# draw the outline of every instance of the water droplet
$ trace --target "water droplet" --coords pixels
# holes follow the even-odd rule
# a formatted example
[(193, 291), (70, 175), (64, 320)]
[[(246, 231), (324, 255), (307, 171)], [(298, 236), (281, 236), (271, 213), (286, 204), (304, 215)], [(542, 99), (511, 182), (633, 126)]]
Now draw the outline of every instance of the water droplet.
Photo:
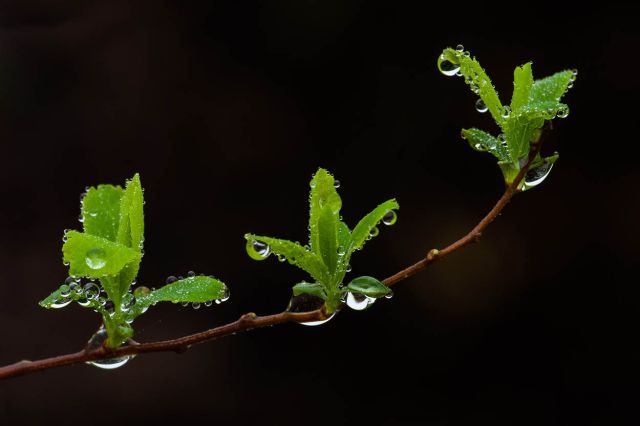
[(458, 77), (462, 77), (463, 75), (461, 70), (458, 70), (455, 75)]
[(88, 283), (83, 286), (83, 290), (84, 294), (87, 299), (97, 299), (99, 295), (101, 290), (100, 289), (95, 283), (91, 282)]
[(334, 188), (336, 189), (340, 188), (341, 184), (341, 183), (338, 179), (334, 180)]
[(315, 321), (302, 322), (299, 324), (306, 326), (318, 326), (326, 323), (332, 319), (336, 314), (336, 312), (333, 312), (330, 316), (323, 320)]
[[(126, 356), (104, 359), (92, 361), (88, 361), (87, 364), (103, 369), (115, 369), (121, 367), (134, 357), (131, 355), (126, 355)], [(85, 349), (90, 351), (98, 349), (102, 347), (108, 336), (103, 326), (90, 338)]]
[(192, 307), (194, 310), (198, 310), (200, 308), (201, 304), (198, 302), (194, 302), (192, 303)]
[(437, 65), (441, 73), (447, 76), (454, 76), (460, 69), (460, 64), (455, 64), (447, 59), (446, 59), (444, 55), (440, 55), (438, 60)]
[(49, 306), (52, 308), (57, 309), (62, 308), (70, 304), (71, 303), (71, 299), (67, 299), (66, 297), (62, 297), (57, 299)]
[(393, 289), (392, 291), (389, 287), (389, 293), (384, 296), (386, 299), (390, 299), (393, 298), (394, 294)]
[(168, 276), (166, 280), (166, 284), (170, 284), (176, 281), (177, 281), (177, 277), (173, 276)]
[(144, 286), (140, 286), (135, 289), (133, 293), (135, 297), (140, 297), (148, 295), (151, 292), (150, 289)]
[(506, 148), (507, 147), (507, 143), (505, 134), (502, 133), (498, 135), (498, 140), (501, 144), (502, 146)]
[(222, 297), (216, 302), (219, 303), (226, 302), (230, 297), (230, 291), (228, 287), (225, 287)]
[(310, 182), (310, 186), (311, 188), (315, 188), (316, 184), (315, 180), (313, 178)]
[(487, 112), (488, 110), (488, 108), (482, 99), (478, 99), (475, 104), (475, 107), (478, 112), (483, 113)]
[(197, 274), (193, 271), (188, 271), (187, 275), (189, 276), (187, 277), (193, 277)]
[(572, 69), (572, 74), (575, 78), (578, 74), (578, 70), (576, 69)]
[(252, 259), (257, 260), (263, 260), (267, 258), (271, 252), (270, 247), (268, 244), (259, 241), (253, 240), (248, 240), (246, 246), (246, 250), (248, 254)]
[(501, 115), (503, 119), (507, 119), (510, 116), (511, 112), (511, 108), (508, 106), (503, 106), (502, 110), (501, 111)]
[(348, 264), (345, 270), (348, 273), (352, 271), (352, 266), (349, 264)]
[(346, 299), (346, 304), (352, 309), (359, 311), (363, 310), (367, 308), (376, 301), (374, 299), (360, 293), (356, 293), (348, 292)]
[[(287, 308), (287, 312), (307, 312), (319, 309), (324, 305), (324, 300), (315, 296), (304, 294), (292, 297)], [(337, 312), (337, 311), (327, 318), (328, 319), (317, 321), (311, 321), (304, 323), (300, 323), (301, 325), (310, 326), (317, 326), (325, 323), (332, 319)]]
[(474, 145), (474, 149), (476, 149), (478, 151), (486, 151), (486, 150), (483, 145), (479, 144), (481, 143), (477, 143)]
[(91, 304), (91, 300), (90, 300), (84, 296), (83, 296), (77, 300), (77, 303), (81, 306), (83, 307), (87, 307)]
[(542, 183), (546, 179), (550, 172), (553, 166), (553, 164), (546, 160), (542, 164), (534, 169), (529, 170), (525, 176), (524, 182), (522, 190), (527, 190), (536, 186)]
[(397, 221), (397, 214), (394, 210), (390, 210), (385, 213), (385, 214), (382, 219), (382, 223), (387, 226), (389, 226), (394, 225)]
[(456, 51), (459, 53), (462, 53), (464, 50), (464, 46), (462, 44), (458, 44), (456, 47)]
[(558, 111), (557, 113), (557, 117), (562, 118), (566, 118), (569, 114), (569, 108), (567, 105), (563, 105)]
[(62, 297), (66, 297), (70, 295), (71, 291), (71, 290), (69, 286), (70, 285), (64, 284), (60, 286), (59, 291), (60, 289), (60, 294)]
[(181, 302), (181, 306), (184, 307), (185, 307), (189, 306), (189, 302)]
[(85, 222), (84, 221), (84, 215), (82, 214), (80, 214), (78, 218), (78, 221), (81, 223)]
[(278, 253), (277, 255), (276, 253), (276, 257), (279, 262), (283, 262), (286, 261), (286, 257)]
[(206, 301), (205, 303), (204, 301), (204, 306), (207, 307), (213, 306), (212, 305), (213, 302), (211, 301)]
[(123, 296), (122, 300), (121, 309), (124, 313), (128, 311), (134, 306), (136, 302), (136, 298), (130, 293), (128, 293)]
[(71, 292), (78, 294), (82, 294), (82, 288), (77, 281), (72, 281), (70, 285), (69, 283), (69, 288)]
[(369, 238), (373, 238), (379, 235), (379, 229), (375, 226), (370, 230), (369, 234)]
[(102, 248), (96, 247), (87, 251), (85, 259), (86, 264), (90, 268), (95, 270), (104, 267), (106, 263), (105, 257), (106, 255), (105, 251)]

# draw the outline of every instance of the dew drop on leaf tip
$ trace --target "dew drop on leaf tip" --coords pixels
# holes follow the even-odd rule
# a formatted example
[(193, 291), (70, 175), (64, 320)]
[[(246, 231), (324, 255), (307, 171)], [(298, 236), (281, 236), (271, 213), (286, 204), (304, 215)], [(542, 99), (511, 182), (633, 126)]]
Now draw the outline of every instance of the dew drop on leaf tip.
[(267, 258), (271, 252), (270, 246), (268, 244), (255, 240), (249, 240), (246, 245), (246, 250), (248, 254), (252, 259), (257, 260), (263, 260)]
[(553, 166), (553, 164), (545, 160), (543, 164), (533, 169), (529, 170), (525, 176), (522, 189), (524, 191), (539, 185), (548, 177)]
[(397, 221), (397, 214), (394, 210), (390, 210), (385, 213), (385, 214), (382, 219), (382, 223), (387, 226), (389, 226), (394, 225)]
[(460, 69), (460, 65), (452, 62), (445, 58), (444, 54), (441, 54), (438, 60), (437, 66), (441, 73), (447, 76), (453, 76), (458, 73)]

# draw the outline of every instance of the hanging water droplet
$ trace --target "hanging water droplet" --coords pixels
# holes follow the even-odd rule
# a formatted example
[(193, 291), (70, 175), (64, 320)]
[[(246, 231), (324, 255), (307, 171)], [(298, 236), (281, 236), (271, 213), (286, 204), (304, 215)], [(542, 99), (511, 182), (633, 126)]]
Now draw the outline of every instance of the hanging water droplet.
[(481, 144), (480, 143), (476, 143), (474, 146), (474, 150), (475, 149), (478, 151), (486, 151), (485, 147)]
[(81, 213), (78, 218), (78, 221), (81, 223), (85, 222), (84, 221), (84, 215)]
[(69, 286), (70, 285), (64, 284), (60, 286), (59, 291), (60, 289), (60, 294), (62, 297), (66, 297), (70, 295), (71, 291), (71, 290)]
[(194, 302), (192, 303), (192, 307), (194, 310), (198, 310), (200, 308), (201, 304), (198, 302)]
[[(304, 294), (292, 297), (287, 308), (287, 312), (307, 312), (319, 309), (324, 305), (324, 300), (315, 296)], [(337, 311), (336, 311), (327, 318), (323, 320), (300, 323), (299, 324), (307, 326), (316, 326), (321, 325), (329, 321), (336, 315)]]
[(387, 299), (389, 299), (393, 298), (394, 294), (393, 289), (392, 291), (389, 287), (389, 293), (387, 293), (384, 297)]
[(102, 248), (96, 247), (87, 251), (85, 259), (85, 262), (89, 268), (96, 270), (101, 268), (105, 266), (106, 262), (105, 258), (106, 254)]
[(475, 104), (475, 107), (478, 112), (483, 113), (487, 112), (488, 110), (488, 108), (482, 99), (478, 99)]
[(246, 246), (246, 250), (248, 254), (252, 259), (257, 260), (264, 260), (269, 256), (270, 252), (270, 247), (268, 244), (255, 240), (248, 240)]
[(437, 64), (438, 68), (443, 75), (450, 76), (454, 76), (460, 69), (460, 64), (455, 64), (447, 59), (446, 59), (444, 55), (440, 55)]
[(558, 111), (557, 113), (557, 117), (562, 118), (566, 118), (569, 114), (569, 107), (566, 105), (562, 105)]
[(346, 299), (346, 304), (352, 309), (359, 311), (363, 310), (367, 308), (376, 301), (374, 299), (360, 293), (356, 293), (348, 292)]
[(464, 50), (464, 46), (462, 44), (458, 44), (456, 47), (456, 51), (459, 53), (462, 53)]
[(197, 274), (193, 271), (188, 271), (187, 275), (189, 276), (187, 277), (193, 277)]
[(166, 284), (170, 284), (176, 281), (177, 281), (177, 277), (173, 276), (168, 276), (166, 280)]
[(228, 287), (225, 287), (222, 297), (216, 302), (219, 303), (226, 302), (230, 297), (230, 291)]
[(87, 299), (97, 299), (100, 293), (100, 288), (94, 282), (90, 282), (86, 284), (85, 284), (83, 288), (83, 290), (84, 294)]
[(395, 224), (397, 221), (397, 214), (394, 210), (390, 210), (385, 213), (385, 214), (382, 219), (382, 223), (387, 226), (391, 226)]
[(501, 115), (503, 119), (507, 119), (510, 116), (511, 112), (511, 108), (508, 106), (503, 106), (502, 110), (501, 111)]
[(352, 271), (352, 266), (349, 264), (348, 264), (345, 270), (348, 273)]
[(213, 302), (209, 300), (210, 301), (205, 301), (204, 304), (205, 307), (209, 307), (212, 306)]
[(82, 288), (77, 281), (72, 281), (69, 285), (69, 287), (70, 291), (76, 294), (82, 294)]
[(373, 238), (379, 235), (379, 229), (375, 226), (370, 230), (369, 234), (369, 238)]
[(189, 306), (189, 302), (181, 302), (181, 306), (184, 307), (185, 307)]
[(77, 303), (81, 306), (83, 307), (87, 307), (91, 304), (91, 300), (90, 300), (84, 296), (83, 296), (77, 300)]
[(336, 189), (340, 188), (341, 184), (341, 183), (338, 179), (334, 180), (334, 188)]
[(528, 171), (525, 177), (523, 186), (522, 190), (527, 190), (536, 186), (542, 183), (546, 179), (550, 172), (554, 164), (546, 160), (545, 160), (541, 165)]
[(572, 69), (571, 72), (572, 70), (572, 74), (574, 78), (578, 75), (578, 70), (576, 69)]
[[(91, 361), (87, 361), (87, 364), (103, 369), (115, 369), (121, 367), (134, 357), (133, 355), (124, 355), (126, 356)], [(89, 339), (85, 350), (90, 351), (101, 348), (108, 337), (107, 333), (103, 326)]]
[(70, 304), (72, 300), (65, 297), (61, 297), (57, 299), (52, 303), (51, 303), (50, 307), (56, 309), (62, 308)]
[(461, 70), (460, 69), (456, 72), (455, 76), (460, 77), (464, 76), (463, 75)]
[(286, 260), (285, 256), (282, 255), (278, 253), (275, 253), (276, 257), (279, 262), (284, 262)]

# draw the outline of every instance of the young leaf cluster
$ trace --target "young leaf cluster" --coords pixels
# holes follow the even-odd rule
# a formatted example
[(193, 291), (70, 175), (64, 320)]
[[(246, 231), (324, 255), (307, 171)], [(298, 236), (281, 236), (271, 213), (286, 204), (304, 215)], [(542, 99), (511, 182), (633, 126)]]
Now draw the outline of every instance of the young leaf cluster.
[(308, 273), (314, 282), (301, 282), (292, 287), (294, 296), (305, 294), (315, 296), (325, 301), (325, 308), (329, 314), (337, 310), (350, 291), (374, 299), (390, 294), (390, 290), (377, 279), (370, 277), (358, 277), (343, 287), (343, 281), (350, 268), (350, 260), (353, 253), (363, 247), (366, 242), (378, 234), (378, 224), (382, 221), (386, 224), (394, 224), (396, 219), (395, 211), (399, 206), (395, 199), (388, 200), (381, 204), (359, 221), (354, 228), (350, 229), (340, 216), (342, 201), (336, 189), (339, 185), (332, 175), (321, 167), (314, 175), (310, 183), (309, 208), (309, 243), (304, 246), (296, 242), (246, 233), (247, 251), (250, 257), (257, 260), (266, 259), (272, 252), (281, 261), (287, 261)]
[[(461, 134), (475, 150), (489, 152), (497, 158), (499, 166), (503, 173), (506, 185), (511, 184), (526, 161), (532, 145), (538, 142), (545, 123), (557, 117), (566, 118), (570, 108), (559, 100), (572, 87), (577, 75), (577, 70), (564, 70), (542, 79), (534, 81), (530, 61), (514, 70), (514, 89), (510, 105), (503, 105), (490, 79), (478, 61), (461, 47), (454, 49), (446, 48), (438, 58), (438, 66), (441, 72), (447, 76), (456, 75), (462, 76), (473, 92), (479, 96), (476, 106), (479, 112), (488, 111), (501, 130), (500, 134), (496, 136), (477, 128), (463, 129)], [(531, 164), (529, 173), (518, 189), (524, 190), (530, 188), (543, 180), (558, 157), (557, 153), (552, 156), (543, 158), (538, 154)]]
[(74, 302), (83, 307), (92, 309), (101, 314), (108, 338), (105, 344), (112, 348), (120, 346), (133, 336), (132, 322), (152, 305), (164, 301), (199, 304), (228, 298), (228, 290), (224, 283), (209, 276), (191, 276), (180, 280), (170, 277), (167, 285), (155, 291), (141, 285), (132, 291), (143, 255), (144, 234), (143, 193), (139, 175), (137, 173), (126, 185), (124, 189), (120, 186), (104, 185), (88, 188), (82, 197), (80, 220), (83, 224), (83, 232), (69, 230), (65, 231), (62, 250), (65, 264), (69, 266), (69, 276), (63, 285), (39, 303), (46, 308), (60, 308)]

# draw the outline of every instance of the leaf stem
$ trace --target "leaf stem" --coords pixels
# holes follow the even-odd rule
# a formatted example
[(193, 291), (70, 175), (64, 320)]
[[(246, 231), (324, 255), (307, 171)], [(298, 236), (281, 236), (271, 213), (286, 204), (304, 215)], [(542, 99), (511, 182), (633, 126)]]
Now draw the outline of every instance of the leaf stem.
[[(0, 379), (24, 375), (35, 371), (46, 370), (51, 368), (128, 355), (135, 355), (154, 352), (165, 352), (172, 351), (178, 353), (185, 352), (193, 345), (213, 340), (248, 330), (292, 322), (299, 323), (324, 320), (329, 317), (322, 307), (321, 309), (302, 313), (283, 312), (264, 316), (258, 316), (254, 313), (245, 314), (235, 321), (198, 333), (170, 340), (147, 343), (134, 344), (113, 349), (103, 347), (92, 350), (83, 350), (73, 353), (33, 361), (27, 360), (20, 361), (0, 368)], [(433, 249), (428, 252), (423, 259), (382, 281), (385, 285), (390, 286), (408, 278), (421, 271), (434, 262), (473, 242), (477, 242), (481, 236), (483, 232), (504, 208), (518, 191), (518, 187), (528, 170), (530, 165), (540, 150), (541, 142), (532, 144), (526, 163), (521, 169), (514, 180), (506, 189), (504, 193), (487, 215), (468, 233), (458, 240), (441, 250)]]

